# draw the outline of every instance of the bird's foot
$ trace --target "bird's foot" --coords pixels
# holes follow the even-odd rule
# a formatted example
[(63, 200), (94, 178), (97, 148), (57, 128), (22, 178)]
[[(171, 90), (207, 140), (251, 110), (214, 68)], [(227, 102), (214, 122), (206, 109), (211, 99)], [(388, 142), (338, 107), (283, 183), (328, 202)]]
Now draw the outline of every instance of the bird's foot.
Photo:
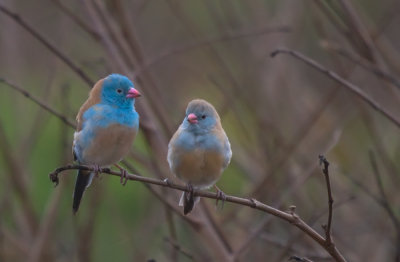
[(128, 180), (127, 171), (124, 169), (119, 170), (121, 171), (121, 177), (120, 181), (123, 186), (125, 186)]
[(221, 206), (221, 210), (223, 209), (226, 198), (226, 197), (225, 193), (221, 190), (215, 185), (214, 184), (214, 188), (215, 188), (217, 192), (215, 193), (217, 194), (216, 205), (218, 208), (218, 203), (220, 199), (222, 204)]
[(93, 172), (94, 172), (96, 178), (99, 178), (99, 174), (100, 174), (102, 170), (100, 166), (98, 164), (94, 164), (90, 166), (92, 167), (90, 168), (93, 168)]
[(120, 183), (124, 186), (125, 186), (128, 180), (128, 175), (127, 177), (128, 172), (123, 168), (117, 164), (114, 165), (120, 170), (121, 174)]

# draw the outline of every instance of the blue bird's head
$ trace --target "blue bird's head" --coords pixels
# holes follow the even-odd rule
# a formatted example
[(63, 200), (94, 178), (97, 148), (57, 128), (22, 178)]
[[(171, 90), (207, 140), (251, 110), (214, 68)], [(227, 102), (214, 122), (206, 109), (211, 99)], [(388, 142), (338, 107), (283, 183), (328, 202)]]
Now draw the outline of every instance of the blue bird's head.
[(117, 106), (123, 108), (130, 107), (134, 105), (135, 98), (141, 96), (141, 94), (134, 87), (133, 83), (125, 76), (117, 74), (112, 74), (104, 79), (101, 94), (101, 100), (105, 103), (107, 103), (113, 106)]
[(185, 119), (183, 121), (183, 126), (189, 131), (199, 134), (205, 133), (209, 131), (218, 125), (220, 125), (220, 118), (217, 112), (213, 106), (205, 100), (199, 99), (195, 99), (190, 102), (187, 107)]

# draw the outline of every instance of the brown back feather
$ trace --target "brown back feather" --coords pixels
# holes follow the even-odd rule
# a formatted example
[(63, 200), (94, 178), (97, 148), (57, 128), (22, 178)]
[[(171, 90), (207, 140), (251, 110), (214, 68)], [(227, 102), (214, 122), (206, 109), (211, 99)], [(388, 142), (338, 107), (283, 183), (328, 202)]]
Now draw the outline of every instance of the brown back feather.
[(104, 79), (100, 79), (94, 86), (91, 90), (88, 98), (81, 107), (78, 113), (76, 118), (77, 122), (77, 130), (75, 131), (79, 132), (82, 128), (83, 122), (83, 114), (92, 106), (99, 103), (101, 98), (101, 92), (103, 84)]

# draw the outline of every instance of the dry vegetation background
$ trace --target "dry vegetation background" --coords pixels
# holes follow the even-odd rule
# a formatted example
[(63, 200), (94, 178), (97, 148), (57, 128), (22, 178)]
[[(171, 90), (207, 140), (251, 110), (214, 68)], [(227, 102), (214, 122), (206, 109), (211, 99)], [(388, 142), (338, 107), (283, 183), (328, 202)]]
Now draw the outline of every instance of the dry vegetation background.
[[(72, 162), (71, 147), (74, 129), (9, 86), (4, 80), (25, 90), (74, 123), (74, 118), (93, 82), (113, 72), (125, 74), (135, 81), (137, 89), (144, 95), (136, 102), (141, 119), (141, 131), (125, 164), (131, 172), (154, 178), (171, 177), (166, 161), (167, 142), (183, 118), (186, 105), (192, 98), (204, 98), (216, 106), (232, 144), (233, 160), (217, 185), (227, 194), (251, 198), (283, 210), (295, 205), (297, 214), (322, 235), (328, 214), (327, 188), (318, 161), (318, 154), (324, 154), (330, 162), (330, 174), (334, 200), (332, 233), (336, 246), (348, 261), (400, 261), (400, 141), (399, 137), (400, 87), (400, 3), (396, 0), (349, 0), (327, 1), (310, 0), (200, 1), (157, 0), (113, 1), (88, 0), (76, 1), (37, 1), (7, 0), (0, 3), (0, 261), (204, 261), (286, 261), (294, 255), (316, 261), (333, 261), (328, 253), (296, 227), (269, 214), (227, 202), (222, 210), (216, 209), (214, 200), (203, 199), (195, 211), (186, 217), (165, 203), (177, 205), (179, 191), (130, 181), (124, 188), (118, 178), (106, 175), (96, 180), (86, 193), (79, 212), (74, 217), (71, 209), (75, 170), (62, 174), (59, 187), (54, 188), (47, 175), (55, 168)], [(310, 57), (359, 87), (395, 119), (390, 120), (346, 88), (287, 53), (271, 58), (270, 53), (280, 47), (292, 48)], [(17, 14), (32, 30), (27, 30), (7, 14), (7, 10)], [(43, 44), (31, 32), (40, 34), (50, 47)]]

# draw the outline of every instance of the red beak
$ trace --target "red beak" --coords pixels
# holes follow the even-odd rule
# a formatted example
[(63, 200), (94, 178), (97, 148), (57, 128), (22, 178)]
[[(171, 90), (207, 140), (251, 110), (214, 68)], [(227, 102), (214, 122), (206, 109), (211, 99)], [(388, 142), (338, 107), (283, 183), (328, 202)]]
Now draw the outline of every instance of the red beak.
[(188, 115), (187, 118), (188, 122), (192, 124), (196, 124), (198, 122), (197, 117), (195, 114), (192, 113)]
[(139, 91), (132, 87), (128, 92), (126, 96), (128, 98), (136, 98), (141, 96), (141, 93), (140, 95)]

